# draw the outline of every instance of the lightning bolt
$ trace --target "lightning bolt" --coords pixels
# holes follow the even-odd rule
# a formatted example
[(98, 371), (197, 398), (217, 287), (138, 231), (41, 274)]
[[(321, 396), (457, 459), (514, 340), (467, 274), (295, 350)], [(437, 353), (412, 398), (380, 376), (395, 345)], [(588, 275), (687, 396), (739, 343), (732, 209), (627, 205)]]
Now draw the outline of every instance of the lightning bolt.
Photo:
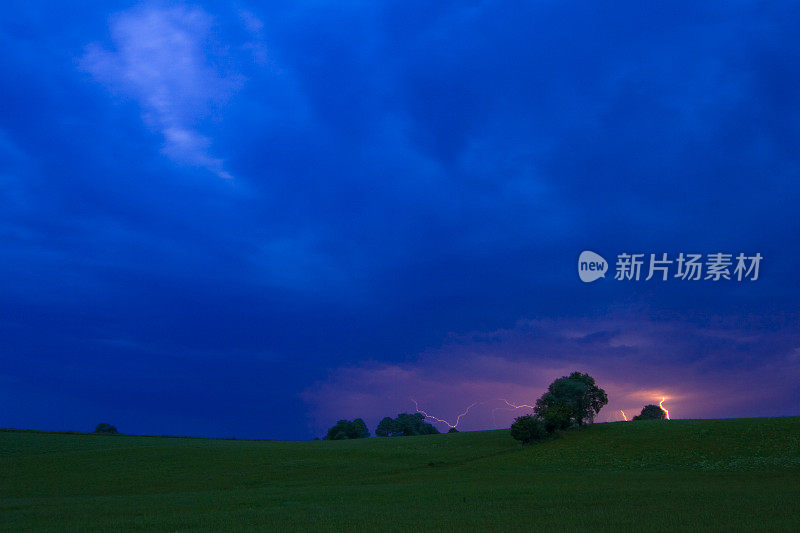
[[(496, 425), (495, 415), (497, 410), (510, 411), (526, 408), (532, 410), (536, 408), (532, 405), (528, 404), (515, 404), (506, 399), (500, 398), (493, 400), (489, 400), (476, 402), (470, 405), (461, 413), (456, 417), (455, 424), (445, 419), (439, 418), (420, 409), (417, 401), (412, 398), (410, 400), (414, 403), (416, 412), (422, 414), (426, 418), (446, 425), (451, 428), (456, 428), (460, 423), (462, 418), (468, 414), (474, 407), (493, 401), (502, 401), (506, 407), (497, 407), (492, 409), (492, 418), (495, 425)], [(669, 421), (669, 412), (662, 405), (665, 400), (663, 397), (659, 406), (665, 414)], [(625, 422), (629, 421), (627, 415), (621, 410), (619, 410)]]
[(662, 399), (659, 403), (659, 407), (665, 414), (667, 420), (670, 420), (670, 415), (668, 410), (663, 407), (663, 405), (662, 405), (665, 400), (665, 398), (663, 396)]
[(468, 414), (471, 409), (476, 406), (484, 402), (476, 402), (467, 407), (465, 411), (458, 415), (454, 424), (444, 419), (439, 418), (431, 415), (424, 411), (419, 409), (417, 401), (413, 399), (410, 400), (414, 403), (416, 412), (424, 415), (425, 417), (440, 423), (446, 424), (449, 428), (456, 428), (460, 422), (462, 417)]
[(522, 404), (518, 405), (512, 403), (505, 399), (499, 399), (502, 401), (510, 408), (512, 409), (527, 408), (534, 409), (534, 406), (526, 404)]
[(496, 411), (501, 410), (507, 411), (511, 411), (522, 408), (527, 408), (534, 409), (534, 406), (526, 404), (522, 404), (518, 405), (512, 403), (505, 399), (497, 399), (500, 401), (504, 402), (507, 407), (498, 407), (492, 409), (492, 419), (495, 426), (497, 425), (496, 418)]

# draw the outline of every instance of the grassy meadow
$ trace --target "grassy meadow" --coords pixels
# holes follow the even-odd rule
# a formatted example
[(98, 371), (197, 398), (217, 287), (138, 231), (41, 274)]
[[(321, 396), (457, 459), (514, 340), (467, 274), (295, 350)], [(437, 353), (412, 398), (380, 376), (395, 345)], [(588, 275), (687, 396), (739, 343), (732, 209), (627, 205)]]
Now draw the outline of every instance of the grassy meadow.
[(290, 442), (91, 435), (0, 430), (0, 531), (109, 531), (132, 530), (171, 531), (201, 530), (360, 531), (406, 531), (410, 530), (479, 531), (641, 530), (652, 531), (797, 531), (800, 526), (800, 417), (749, 419), (648, 421), (598, 424), (534, 445), (522, 447), (505, 430), (363, 440)]

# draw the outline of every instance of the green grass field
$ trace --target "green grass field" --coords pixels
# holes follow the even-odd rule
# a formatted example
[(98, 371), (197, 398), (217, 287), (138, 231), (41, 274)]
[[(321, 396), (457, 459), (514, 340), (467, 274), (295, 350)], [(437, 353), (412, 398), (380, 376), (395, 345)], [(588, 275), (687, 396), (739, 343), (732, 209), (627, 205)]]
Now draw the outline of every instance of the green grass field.
[(741, 530), (790, 531), (800, 530), (800, 417), (762, 419), (653, 421), (599, 424), (535, 445), (522, 447), (505, 430), (355, 441), (287, 442), (116, 436), (0, 431), (0, 531), (185, 530), (423, 530), (514, 531), (572, 530), (723, 531)]

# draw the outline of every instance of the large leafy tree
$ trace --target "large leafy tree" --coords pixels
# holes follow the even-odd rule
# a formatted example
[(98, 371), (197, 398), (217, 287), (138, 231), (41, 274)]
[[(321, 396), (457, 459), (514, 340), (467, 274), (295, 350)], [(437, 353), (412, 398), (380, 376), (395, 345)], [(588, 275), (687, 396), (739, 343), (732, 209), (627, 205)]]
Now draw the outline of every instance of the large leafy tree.
[(393, 432), (394, 428), (394, 419), (387, 416), (382, 419), (379, 423), (375, 431), (376, 436), (381, 437), (386, 437), (390, 436)]
[(327, 440), (339, 440), (365, 438), (369, 437), (369, 432), (365, 423), (360, 417), (352, 421), (344, 420), (339, 420), (336, 425), (335, 425), (329, 429), (324, 439)]
[(438, 434), (439, 432), (435, 427), (428, 423), (424, 422), (425, 416), (419, 413), (410, 414), (406, 413), (401, 413), (394, 419), (385, 416), (381, 421), (376, 429), (376, 435), (380, 437), (395, 436), (409, 436), (429, 434)]
[(595, 416), (608, 401), (607, 395), (603, 389), (597, 386), (595, 380), (590, 375), (578, 372), (574, 372), (568, 376), (561, 377), (550, 384), (546, 393), (537, 400), (534, 411), (546, 424), (548, 431), (567, 428), (573, 425), (581, 426), (588, 422), (592, 422)]

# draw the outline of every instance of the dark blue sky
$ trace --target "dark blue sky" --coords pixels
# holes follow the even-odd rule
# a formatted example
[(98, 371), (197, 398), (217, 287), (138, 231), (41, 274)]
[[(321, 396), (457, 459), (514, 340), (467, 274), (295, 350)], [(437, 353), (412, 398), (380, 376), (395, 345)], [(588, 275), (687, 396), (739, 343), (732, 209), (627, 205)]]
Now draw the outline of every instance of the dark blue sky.
[[(507, 426), (514, 413), (497, 412), (499, 398), (530, 404), (551, 380), (573, 369), (590, 371), (612, 396), (602, 421), (665, 395), (675, 417), (800, 415), (800, 250), (800, 47), (795, 28), (800, 8), (789, 2), (405, 2), (344, 3), (63, 3), (13, 2), (4, 6), (0, 28), (0, 427), (89, 430), (102, 420), (134, 433), (309, 439), (342, 417), (363, 416), (371, 427), (382, 416), (412, 409), (411, 396), (436, 415), (451, 419), (473, 401), (485, 401), (464, 421), (467, 429)], [(576, 257), (587, 248), (613, 261), (619, 252), (763, 254), (758, 281), (579, 282)]]

